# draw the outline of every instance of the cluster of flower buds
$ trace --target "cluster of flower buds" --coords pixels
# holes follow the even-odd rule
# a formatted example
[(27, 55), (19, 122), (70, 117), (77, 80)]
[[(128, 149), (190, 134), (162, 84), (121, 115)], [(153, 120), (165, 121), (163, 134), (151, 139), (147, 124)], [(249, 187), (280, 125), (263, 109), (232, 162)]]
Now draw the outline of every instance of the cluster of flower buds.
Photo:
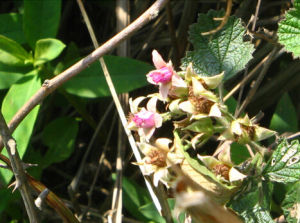
[[(183, 71), (176, 72), (173, 67), (171, 62), (166, 63), (158, 52), (155, 49), (152, 54), (153, 63), (156, 69), (147, 74), (147, 81), (159, 87), (159, 93), (152, 94), (145, 97), (139, 97), (134, 100), (130, 99), (130, 104), (131, 114), (129, 115), (128, 126), (132, 131), (136, 131), (139, 136), (139, 140), (138, 144), (139, 148), (144, 155), (142, 162), (136, 164), (144, 166), (144, 174), (149, 175), (153, 174), (154, 185), (157, 185), (159, 181), (169, 187), (174, 181), (174, 175), (170, 169), (174, 165), (181, 167), (183, 172), (188, 175), (190, 171), (184, 171), (185, 168), (188, 163), (182, 148), (198, 148), (214, 135), (219, 141), (233, 142), (237, 142), (241, 144), (247, 144), (252, 141), (259, 141), (271, 136), (275, 133), (252, 123), (247, 115), (242, 118), (235, 119), (229, 112), (227, 108), (213, 90), (217, 88), (223, 79), (224, 73), (209, 77), (200, 75), (195, 72), (191, 64)], [(229, 185), (233, 182), (241, 180), (246, 177), (236, 169), (228, 156), (230, 156), (230, 144), (229, 142), (227, 148), (223, 149), (217, 157), (209, 156), (202, 156), (198, 155), (199, 161), (209, 171), (215, 175), (218, 180)], [(162, 138), (158, 138), (155, 133), (157, 129), (162, 127), (163, 123), (171, 120), (174, 128), (169, 130), (176, 132), (180, 140), (176, 143), (174, 139)], [(159, 100), (164, 106), (164, 110), (158, 108)]]

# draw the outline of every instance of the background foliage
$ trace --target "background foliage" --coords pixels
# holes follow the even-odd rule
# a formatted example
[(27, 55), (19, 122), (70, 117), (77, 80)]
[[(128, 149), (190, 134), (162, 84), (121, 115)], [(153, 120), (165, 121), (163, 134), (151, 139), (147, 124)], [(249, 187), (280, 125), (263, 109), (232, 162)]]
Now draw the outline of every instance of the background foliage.
[[(225, 7), (224, 1), (193, 1), (171, 1), (172, 23), (168, 22), (167, 10), (163, 11), (156, 20), (146, 26), (130, 39), (129, 57), (120, 57), (114, 52), (104, 57), (118, 93), (130, 92), (131, 98), (157, 91), (147, 84), (145, 74), (154, 68), (151, 64), (151, 50), (158, 49), (165, 58), (170, 58), (178, 69), (182, 60), (182, 67), (186, 67), (190, 61), (195, 63), (198, 72), (207, 75), (214, 75), (226, 70), (224, 89), (229, 92), (243, 77), (245, 69), (251, 71), (264, 57), (280, 44), (285, 47), (272, 61), (259, 88), (247, 107), (245, 112), (251, 117), (263, 110), (264, 116), (260, 123), (282, 134), (299, 131), (300, 101), (300, 62), (294, 59), (299, 57), (299, 0), (295, 0), (294, 6), (288, 1), (280, 1), (268, 0), (262, 1), (256, 26), (252, 33), (245, 35), (245, 26), (255, 12), (255, 4), (250, 0), (235, 1), (232, 10), (232, 14), (225, 27), (212, 38), (199, 33), (214, 29), (219, 23), (212, 19), (223, 15), (223, 11), (214, 11)], [(18, 145), (18, 150), (21, 156), (26, 162), (39, 164), (37, 167), (29, 168), (28, 172), (41, 181), (62, 198), (71, 202), (66, 189), (78, 171), (82, 157), (86, 154), (88, 158), (84, 166), (84, 175), (79, 184), (77, 199), (80, 204), (89, 206), (89, 216), (84, 217), (84, 222), (99, 222), (110, 208), (111, 194), (114, 178), (110, 176), (115, 172), (116, 152), (118, 137), (117, 124), (111, 125), (116, 118), (114, 110), (105, 118), (103, 127), (87, 155), (86, 152), (96, 127), (111, 102), (110, 94), (107, 87), (99, 64), (95, 63), (59, 88), (31, 112), (13, 133)], [(1, 111), (8, 122), (18, 110), (41, 86), (44, 81), (57, 75), (93, 50), (92, 44), (78, 8), (76, 1), (46, 0), (36, 1), (25, 0), (21, 1), (0, 1), (0, 89)], [(279, 163), (271, 168), (269, 163), (262, 173), (277, 183), (264, 182), (260, 185), (255, 185), (230, 206), (248, 222), (269, 222), (283, 214), (289, 222), (296, 222), (295, 217), (290, 214), (289, 210), (299, 199), (299, 183), (293, 183), (300, 175), (288, 176), (282, 180), (275, 180), (273, 172), (281, 173), (287, 170), (280, 164), (281, 157), (276, 152), (270, 160), (274, 159)], [(142, 182), (138, 168), (130, 164), (132, 155), (129, 148), (125, 148), (124, 182), (125, 217), (145, 222), (164, 222), (155, 209), (144, 186)], [(115, 1), (104, 1), (86, 0), (84, 3), (89, 14), (99, 42), (104, 42), (116, 33)], [(5, 222), (27, 222), (18, 192), (12, 194), (7, 186), (12, 180), (12, 175), (8, 170), (0, 168), (0, 218)], [(151, 5), (148, 1), (130, 1), (130, 15), (132, 20)], [(231, 157), (237, 165), (249, 157), (248, 149), (236, 143)], [(251, 81), (245, 85), (243, 92), (234, 94), (226, 103), (233, 112), (239, 98), (243, 101), (251, 88)], [(89, 189), (102, 154), (105, 155), (90, 205), (86, 193)], [(43, 222), (58, 222), (58, 216), (47, 206), (42, 214)], [(289, 147), (289, 142), (283, 141), (278, 148)], [(172, 27), (176, 33), (177, 42), (172, 40)], [(265, 196), (262, 203), (258, 198), (262, 190)], [(278, 31), (278, 41), (271, 35)], [(174, 200), (168, 199), (170, 206), (174, 206)], [(252, 217), (253, 207), (259, 211)], [(275, 141), (273, 139), (263, 144), (269, 145)], [(112, 129), (112, 135), (109, 139), (109, 129)], [(281, 182), (289, 180), (289, 185)]]

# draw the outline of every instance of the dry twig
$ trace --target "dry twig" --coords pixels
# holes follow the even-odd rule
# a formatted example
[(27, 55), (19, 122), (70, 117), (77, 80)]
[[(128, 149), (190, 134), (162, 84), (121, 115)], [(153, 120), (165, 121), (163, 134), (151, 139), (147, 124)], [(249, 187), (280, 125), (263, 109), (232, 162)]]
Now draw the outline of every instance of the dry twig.
[(32, 195), (31, 195), (29, 186), (27, 182), (21, 159), (20, 160), (19, 154), (17, 149), (17, 145), (15, 141), (12, 137), (4, 118), (1, 112), (0, 113), (0, 133), (9, 156), (10, 164), (9, 166), (11, 166), (16, 180), (14, 190), (18, 188), (20, 192), (24, 202), (25, 206), (30, 222), (31, 223), (36, 223), (40, 222), (34, 205), (34, 201)]

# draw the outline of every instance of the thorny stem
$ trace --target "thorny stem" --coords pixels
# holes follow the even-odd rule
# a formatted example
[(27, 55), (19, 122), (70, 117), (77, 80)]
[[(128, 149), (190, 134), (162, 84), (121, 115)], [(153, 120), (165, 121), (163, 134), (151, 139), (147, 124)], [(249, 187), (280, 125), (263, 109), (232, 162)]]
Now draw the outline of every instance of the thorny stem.
[[(167, 0), (157, 0), (153, 5), (138, 18), (128, 26), (119, 33), (106, 42), (90, 54), (50, 80), (46, 80), (42, 86), (22, 107), (14, 116), (8, 125), (10, 132), (12, 132), (16, 129), (19, 124), (36, 105), (37, 105), (60, 86), (67, 81), (85, 69), (94, 62), (107, 53), (111, 51), (119, 44), (130, 36), (135, 32), (141, 28), (150, 21), (154, 19), (167, 2)], [(0, 143), (0, 153), (3, 148), (3, 141), (1, 138)]]
[(27, 182), (21, 159), (20, 159), (15, 140), (12, 137), (4, 118), (1, 112), (0, 113), (0, 133), (7, 151), (11, 165), (13, 173), (14, 173), (16, 180), (15, 185), (15, 189), (19, 189), (20, 192), (24, 202), (25, 206), (30, 222), (31, 223), (36, 223), (40, 222), (35, 209), (33, 197), (31, 195), (29, 186)]

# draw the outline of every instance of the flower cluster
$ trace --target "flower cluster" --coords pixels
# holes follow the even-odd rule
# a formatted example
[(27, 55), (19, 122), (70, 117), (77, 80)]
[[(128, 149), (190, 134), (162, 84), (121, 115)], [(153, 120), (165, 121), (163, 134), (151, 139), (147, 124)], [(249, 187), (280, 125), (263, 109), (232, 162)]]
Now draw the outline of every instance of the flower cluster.
[[(247, 176), (239, 172), (230, 159), (230, 146), (233, 141), (244, 145), (253, 142), (262, 140), (273, 135), (273, 131), (260, 127), (252, 122), (246, 114), (243, 118), (235, 118), (229, 113), (227, 108), (218, 96), (213, 92), (223, 80), (224, 72), (210, 77), (201, 75), (195, 72), (191, 63), (185, 70), (177, 72), (173, 67), (171, 62), (165, 62), (159, 53), (155, 49), (152, 54), (153, 63), (156, 69), (147, 74), (147, 79), (149, 83), (158, 86), (160, 92), (151, 95), (139, 97), (134, 100), (130, 99), (130, 108), (131, 112), (129, 116), (128, 125), (129, 129), (137, 132), (139, 136), (138, 143), (139, 148), (144, 156), (142, 162), (136, 164), (144, 166), (144, 174), (153, 176), (154, 186), (161, 182), (168, 187), (174, 183), (174, 171), (172, 171), (172, 167), (176, 166), (181, 168), (182, 173), (188, 176), (194, 172), (200, 176), (194, 177), (190, 176), (195, 181), (204, 179), (202, 170), (197, 170), (197, 166), (190, 161), (191, 159), (196, 160), (207, 171), (206, 175), (211, 177), (210, 185), (216, 184), (221, 185), (225, 185), (222, 190), (230, 185), (238, 185)], [(199, 155), (191, 158), (189, 154), (186, 152), (188, 148), (198, 149), (208, 141), (212, 136), (222, 142), (227, 142), (227, 147), (221, 150), (214, 156), (203, 156)], [(171, 134), (166, 135), (162, 138), (157, 137), (157, 129), (161, 128), (164, 122), (171, 120), (174, 127), (173, 131), (174, 139), (163, 138)], [(213, 185), (214, 189), (206, 189), (217, 196), (220, 192)], [(165, 105), (158, 109), (158, 102)], [(202, 186), (201, 182), (195, 182)]]

